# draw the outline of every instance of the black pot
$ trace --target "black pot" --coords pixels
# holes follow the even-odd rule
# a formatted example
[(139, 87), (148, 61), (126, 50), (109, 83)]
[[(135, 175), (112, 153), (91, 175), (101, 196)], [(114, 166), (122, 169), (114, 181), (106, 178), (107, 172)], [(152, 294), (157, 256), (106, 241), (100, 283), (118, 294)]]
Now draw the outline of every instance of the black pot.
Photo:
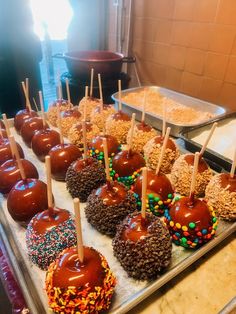
[(79, 77), (85, 79), (90, 78), (91, 69), (93, 68), (95, 77), (96, 77), (99, 72), (103, 78), (115, 78), (119, 76), (121, 72), (122, 65), (124, 62), (131, 63), (135, 62), (135, 58), (131, 57), (125, 57), (120, 53), (116, 53), (108, 51), (99, 51), (96, 50), (92, 51), (77, 51), (60, 54), (58, 53), (52, 57), (57, 58), (64, 59), (66, 63), (68, 70), (73, 77)]

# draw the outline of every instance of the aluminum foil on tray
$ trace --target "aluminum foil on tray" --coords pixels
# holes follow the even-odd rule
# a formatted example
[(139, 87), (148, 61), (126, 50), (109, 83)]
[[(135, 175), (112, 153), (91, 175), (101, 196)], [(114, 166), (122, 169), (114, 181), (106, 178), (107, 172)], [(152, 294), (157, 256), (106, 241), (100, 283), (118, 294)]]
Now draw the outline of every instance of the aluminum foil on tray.
[[(171, 135), (175, 137), (179, 137), (182, 131), (191, 127), (195, 127), (221, 119), (233, 113), (225, 108), (211, 103), (176, 92), (165, 88), (154, 86), (149, 86), (147, 87), (141, 87), (128, 89), (122, 91), (122, 109), (126, 112), (130, 114), (134, 112), (136, 113), (136, 119), (140, 121), (142, 113), (143, 106), (145, 102), (145, 110), (146, 112), (145, 121), (150, 124), (156, 129), (161, 130), (162, 128), (162, 119), (165, 106), (166, 108), (166, 116), (167, 126), (171, 126)], [(118, 106), (119, 98), (118, 93), (114, 93), (111, 98), (115, 101), (116, 106)], [(146, 102), (143, 100), (146, 98)]]

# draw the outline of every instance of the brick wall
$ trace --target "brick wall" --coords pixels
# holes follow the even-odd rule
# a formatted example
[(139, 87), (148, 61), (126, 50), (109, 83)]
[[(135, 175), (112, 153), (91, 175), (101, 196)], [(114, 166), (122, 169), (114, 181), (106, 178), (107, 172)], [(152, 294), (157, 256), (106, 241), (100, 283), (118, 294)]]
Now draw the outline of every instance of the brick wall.
[(142, 84), (151, 84), (163, 86), (172, 89), (206, 100), (216, 103), (236, 108), (236, 0), (134, 0), (133, 21), (133, 38), (132, 49), (137, 58), (137, 65), (138, 71)]

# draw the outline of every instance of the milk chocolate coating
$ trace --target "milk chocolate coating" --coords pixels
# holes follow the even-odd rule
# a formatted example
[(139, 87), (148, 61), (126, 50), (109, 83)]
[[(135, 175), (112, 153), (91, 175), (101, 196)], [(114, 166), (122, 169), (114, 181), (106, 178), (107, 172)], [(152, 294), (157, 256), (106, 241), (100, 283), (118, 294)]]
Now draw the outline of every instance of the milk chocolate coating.
[(146, 213), (146, 217), (148, 228), (148, 234), (134, 242), (130, 239), (126, 240), (123, 239), (123, 235), (129, 224), (132, 219), (140, 215), (138, 212), (134, 212), (126, 217), (122, 223), (117, 228), (117, 232), (112, 242), (114, 256), (116, 257), (130, 277), (141, 280), (152, 280), (158, 277), (170, 263), (171, 257), (171, 251), (172, 247), (170, 235), (166, 227), (159, 218), (149, 213)]
[(51, 210), (53, 211), (53, 215), (51, 215), (49, 209), (43, 211), (34, 216), (32, 220), (32, 224), (31, 225), (34, 231), (38, 234), (44, 234), (60, 224), (61, 224), (69, 219), (70, 216), (69, 211), (55, 207)]
[(45, 160), (45, 156), (48, 155), (49, 152), (51, 148), (59, 144), (60, 144), (60, 136), (58, 132), (52, 129), (46, 128), (41, 130), (36, 131), (32, 139), (31, 146), (32, 149), (35, 154), (38, 158), (39, 160), (43, 161)]
[[(17, 182), (21, 180), (21, 176), (16, 160), (12, 159), (8, 160), (0, 166), (0, 192), (4, 194), (5, 194), (9, 193), (12, 188)], [(21, 159), (22, 165), (25, 172), (25, 174), (27, 178), (34, 178), (38, 179), (38, 172), (36, 168), (30, 161), (23, 159)]]
[(142, 123), (139, 123), (136, 125), (137, 129), (142, 131), (145, 132), (150, 132), (153, 128), (149, 125), (144, 122), (140, 122)]
[(113, 153), (115, 154), (119, 152), (119, 144), (117, 140), (114, 136), (108, 135), (99, 135), (95, 137), (94, 137), (89, 145), (90, 150), (91, 149), (94, 148), (94, 149), (99, 151), (100, 152), (104, 152), (103, 145), (103, 139), (106, 138), (107, 140), (107, 144), (108, 154), (109, 158)]
[(67, 170), (72, 162), (76, 160), (82, 156), (82, 154), (80, 150), (74, 145), (70, 144), (60, 144), (55, 146), (49, 151), (49, 155), (51, 159), (51, 169), (52, 177), (56, 180), (60, 181), (64, 181), (65, 179)]
[[(43, 119), (39, 117), (35, 117), (25, 120), (21, 128), (20, 132), (23, 139), (27, 146), (31, 147), (31, 141), (36, 131), (40, 130), (44, 128), (43, 123)], [(48, 125), (47, 126), (48, 128)]]
[(33, 111), (35, 110), (29, 111), (28, 109), (24, 109), (17, 112), (14, 118), (14, 126), (18, 133), (19, 132), (20, 132), (22, 126), (25, 121), (26, 120), (32, 117), (34, 117), (38, 116), (37, 112)]
[(68, 169), (66, 175), (66, 185), (67, 189), (73, 198), (78, 197), (81, 202), (86, 202), (88, 197), (92, 191), (100, 186), (106, 182), (105, 170), (102, 164), (101, 164), (95, 159), (90, 157), (85, 159), (79, 159), (72, 163)]
[(93, 288), (97, 286), (103, 286), (103, 281), (105, 277), (104, 269), (101, 265), (102, 262), (99, 254), (94, 248), (84, 247), (84, 261), (81, 263), (78, 256), (77, 248), (71, 248), (66, 251), (59, 259), (57, 266), (53, 274), (53, 283), (54, 287), (64, 288), (68, 288), (70, 286), (85, 288), (89, 287)]
[(122, 111), (119, 111), (113, 114), (112, 115), (112, 119), (118, 121), (118, 120), (125, 121), (131, 121), (131, 119), (127, 114)]
[[(13, 158), (11, 151), (10, 144), (8, 139), (1, 139), (0, 142), (0, 165), (1, 165), (6, 161)], [(24, 153), (21, 147), (18, 143), (16, 143), (19, 153), (20, 157), (23, 158), (24, 158)]]
[(112, 168), (122, 177), (131, 175), (136, 171), (145, 166), (145, 161), (141, 154), (137, 152), (132, 151), (124, 150), (115, 155), (112, 162)]
[[(208, 166), (206, 162), (203, 158), (200, 158), (199, 161), (198, 168), (198, 172), (201, 173), (208, 169)], [(193, 154), (186, 154), (185, 158), (184, 158), (186, 162), (190, 165), (194, 165), (194, 159), (195, 155)]]
[(236, 176), (235, 174), (233, 178), (230, 177), (230, 174), (222, 173), (220, 175), (220, 183), (223, 189), (228, 188), (226, 189), (230, 192), (236, 192)]
[[(182, 226), (188, 226), (191, 221), (195, 223), (199, 230), (206, 229), (211, 226), (212, 226), (212, 216), (208, 207), (205, 201), (195, 198), (195, 199), (192, 205), (189, 197), (183, 197), (172, 205), (169, 211), (169, 214), (174, 223), (178, 223)], [(189, 233), (193, 233), (196, 232), (189, 229)]]
[(44, 210), (47, 208), (47, 185), (43, 182), (36, 179), (28, 178), (28, 179), (17, 182), (15, 186), (11, 190), (8, 196), (7, 201), (7, 207), (9, 212), (13, 219), (19, 222), (28, 222), (35, 214)]
[[(117, 204), (112, 205), (108, 205), (108, 206), (104, 204), (104, 198), (100, 198), (99, 195), (96, 195), (97, 191), (99, 193), (100, 189), (96, 189), (98, 190), (93, 191), (88, 198), (86, 207), (85, 208), (85, 214), (87, 219), (89, 223), (95, 227), (100, 233), (106, 234), (110, 236), (114, 236), (116, 232), (116, 226), (130, 213), (137, 209), (135, 198), (131, 192), (127, 191), (125, 199), (121, 202)], [(119, 184), (121, 183), (116, 183)]]
[[(166, 148), (169, 149), (173, 150), (171, 151), (176, 151), (176, 146), (172, 139), (170, 138), (168, 138), (167, 144)], [(158, 136), (156, 136), (155, 139), (155, 143), (158, 144), (160, 143), (162, 146), (164, 138), (160, 135)]]
[[(167, 200), (168, 198), (168, 194), (173, 194), (174, 192), (172, 188), (171, 182), (165, 174), (158, 174), (158, 175), (152, 170), (148, 169), (147, 174), (147, 194), (151, 193), (159, 197), (163, 200)], [(143, 178), (142, 173), (137, 179), (134, 185), (134, 187), (133, 191), (139, 195), (141, 198), (142, 192), (142, 182)]]

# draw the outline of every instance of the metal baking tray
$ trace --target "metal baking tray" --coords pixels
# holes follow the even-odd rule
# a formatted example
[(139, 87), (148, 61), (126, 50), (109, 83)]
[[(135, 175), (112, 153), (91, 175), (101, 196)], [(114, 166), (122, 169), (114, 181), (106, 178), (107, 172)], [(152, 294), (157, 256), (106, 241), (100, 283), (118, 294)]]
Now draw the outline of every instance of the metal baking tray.
[[(204, 153), (204, 157), (210, 162), (217, 164), (217, 166), (222, 168), (222, 171), (220, 168), (216, 170), (219, 172), (223, 171), (230, 172), (232, 164), (233, 154), (235, 147), (235, 142), (236, 134), (235, 136), (236, 118), (236, 114), (234, 114), (229, 118), (225, 118), (218, 122), (217, 128), (213, 134), (212, 138), (209, 143), (207, 148)], [(211, 123), (207, 123), (206, 125), (192, 128), (185, 130), (181, 131), (181, 138), (183, 142), (185, 148), (193, 153), (200, 150), (204, 141), (203, 140), (208, 134), (211, 128)], [(219, 149), (215, 150), (216, 145)]]
[[(180, 273), (217, 245), (234, 232), (236, 231), (236, 223), (232, 223), (220, 221), (215, 238), (199, 249), (195, 251), (186, 249), (173, 245), (172, 256), (172, 261), (170, 266), (161, 277), (152, 282), (138, 281), (128, 277), (126, 273), (113, 255), (111, 241), (109, 237), (102, 235), (89, 225), (84, 214), (84, 204), (81, 205), (81, 213), (84, 243), (89, 246), (93, 246), (105, 256), (112, 270), (116, 276), (118, 282), (112, 304), (109, 313), (121, 314), (126, 313), (136, 305)], [(0, 195), (0, 218), (1, 226), (0, 230), (10, 258), (16, 276), (22, 289), (23, 294), (32, 313), (37, 314), (51, 313), (47, 304), (47, 297), (44, 288), (45, 272), (41, 270), (30, 262), (27, 256), (25, 240), (25, 229), (13, 221), (7, 210), (6, 200)], [(72, 211), (72, 200), (69, 194), (66, 190), (65, 183), (53, 181), (53, 191), (57, 206)], [(16, 135), (16, 139), (21, 145), (28, 160), (33, 161), (39, 172), (40, 179), (45, 181), (44, 167), (44, 163), (38, 161), (32, 151), (25, 146), (20, 137)]]
[[(145, 89), (149, 89), (160, 93), (165, 97), (173, 100), (186, 106), (191, 107), (200, 111), (213, 113), (215, 117), (205, 120), (204, 122), (192, 124), (175, 124), (167, 120), (167, 126), (171, 127), (171, 135), (175, 137), (179, 137), (183, 131), (189, 128), (195, 127), (203, 125), (207, 123), (212, 123), (220, 120), (228, 116), (230, 116), (235, 112), (231, 110), (196, 98), (195, 98), (164, 88), (156, 86), (142, 86), (144, 87), (130, 88), (131, 89), (122, 90), (122, 97), (134, 92), (139, 92)], [(152, 126), (158, 130), (162, 130), (162, 116), (156, 114), (151, 112), (147, 111), (145, 117), (145, 121)], [(122, 101), (122, 110), (129, 114), (136, 113), (136, 119), (141, 122), (142, 110), (142, 106), (138, 107), (134, 104), (126, 103)], [(118, 92), (114, 94), (113, 93), (112, 98), (115, 102), (115, 106), (118, 107), (119, 97)]]

